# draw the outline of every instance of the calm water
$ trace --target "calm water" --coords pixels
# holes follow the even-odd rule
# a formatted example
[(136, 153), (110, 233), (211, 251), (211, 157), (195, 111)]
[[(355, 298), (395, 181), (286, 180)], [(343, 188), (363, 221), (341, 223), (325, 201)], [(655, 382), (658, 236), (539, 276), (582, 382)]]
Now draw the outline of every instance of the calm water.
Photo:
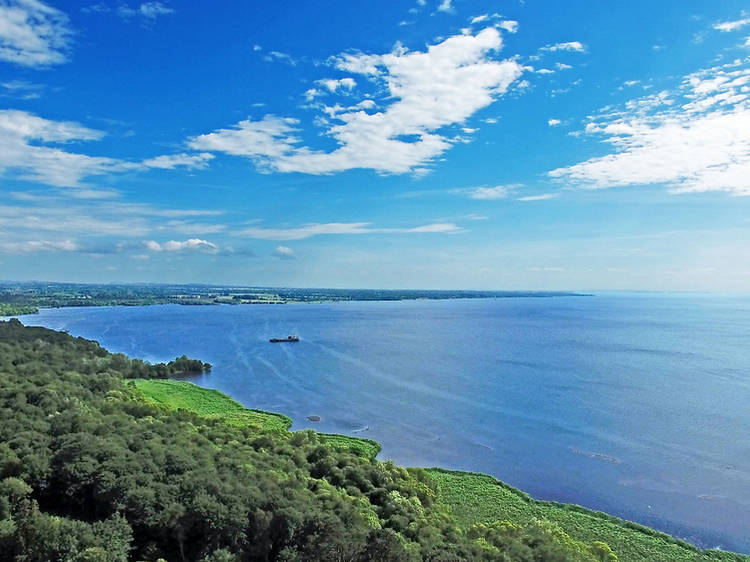
[[(154, 361), (168, 360), (184, 353), (213, 363), (214, 371), (193, 381), (226, 392), (247, 406), (282, 412), (293, 418), (295, 430), (306, 427), (373, 438), (384, 444), (380, 458), (416, 466), (437, 466), (490, 473), (538, 498), (574, 502), (646, 524), (703, 545), (750, 553), (750, 297), (643, 295), (603, 295), (583, 297), (204, 307), (161, 306), (46, 310), (23, 321), (98, 340), (111, 350)], [(297, 344), (269, 344), (268, 337), (297, 333), (303, 340)], [(305, 419), (312, 414), (322, 417), (317, 424)]]

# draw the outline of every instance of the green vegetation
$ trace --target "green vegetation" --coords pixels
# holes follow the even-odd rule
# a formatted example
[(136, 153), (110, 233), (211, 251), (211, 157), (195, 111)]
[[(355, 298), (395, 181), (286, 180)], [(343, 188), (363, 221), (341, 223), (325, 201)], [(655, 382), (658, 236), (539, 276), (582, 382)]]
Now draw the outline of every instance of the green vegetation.
[[(208, 418), (220, 419), (231, 425), (251, 427), (256, 430), (279, 432), (286, 432), (292, 426), (292, 420), (286, 416), (255, 409), (248, 409), (219, 391), (203, 388), (187, 382), (167, 380), (147, 380), (143, 379), (132, 382), (148, 401), (175, 409), (183, 409)], [(380, 444), (372, 440), (334, 434), (318, 433), (319, 438), (326, 444), (342, 451), (350, 452), (374, 459), (380, 451)]]
[(745, 556), (714, 550), (701, 550), (685, 542), (643, 526), (575, 505), (533, 500), (530, 496), (488, 475), (432, 468), (427, 470), (430, 477), (438, 486), (437, 502), (449, 507), (460, 524), (467, 528), (477, 523), (489, 524), (505, 520), (523, 524), (538, 520), (545, 520), (556, 524), (569, 536), (584, 542), (605, 541), (617, 554), (621, 562), (718, 561), (730, 561), (749, 560)]
[[(166, 369), (108, 352), (92, 341), (41, 328), (28, 328), (13, 320), (0, 323), (0, 560), (20, 562), (66, 561), (75, 562), (176, 561), (237, 562), (251, 561), (452, 562), (456, 561), (587, 562), (624, 560), (748, 560), (738, 555), (698, 551), (650, 530), (628, 526), (578, 508), (535, 502), (490, 478), (434, 470), (406, 469), (362, 454), (343, 436), (322, 436), (312, 431), (288, 432), (289, 418), (246, 409), (222, 394), (175, 381), (153, 380)], [(631, 543), (651, 538), (645, 558), (633, 558)]]
[(321, 440), (327, 445), (342, 451), (346, 451), (363, 456), (370, 459), (374, 459), (381, 450), (381, 444), (373, 440), (337, 434), (317, 433)]
[(172, 409), (181, 409), (193, 412), (203, 417), (221, 420), (228, 424), (240, 427), (247, 427), (257, 431), (286, 432), (292, 424), (292, 420), (286, 416), (259, 410), (248, 409), (221, 392), (215, 390), (202, 388), (188, 382), (168, 380), (156, 380), (138, 379), (131, 382), (149, 402), (166, 406)]
[(34, 314), (38, 312), (38, 308), (34, 306), (13, 304), (0, 302), (0, 317), (7, 316), (13, 316), (29, 314)]

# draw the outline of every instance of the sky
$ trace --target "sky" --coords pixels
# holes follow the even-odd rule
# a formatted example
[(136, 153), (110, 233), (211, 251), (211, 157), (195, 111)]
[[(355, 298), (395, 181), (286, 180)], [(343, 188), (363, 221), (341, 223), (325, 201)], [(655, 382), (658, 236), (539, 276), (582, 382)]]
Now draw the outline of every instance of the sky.
[(750, 2), (746, 1), (445, 0), (278, 2), (79, 1), (0, 0), (0, 279), (87, 282), (159, 282), (301, 287), (545, 290), (747, 291), (750, 286)]

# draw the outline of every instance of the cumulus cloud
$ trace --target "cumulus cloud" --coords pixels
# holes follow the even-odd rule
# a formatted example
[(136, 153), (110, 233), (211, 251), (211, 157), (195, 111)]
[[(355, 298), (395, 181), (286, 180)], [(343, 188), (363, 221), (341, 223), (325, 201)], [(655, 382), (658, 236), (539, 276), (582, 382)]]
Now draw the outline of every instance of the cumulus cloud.
[(505, 20), (498, 23), (498, 27), (507, 31), (510, 33), (516, 33), (518, 29), (519, 25), (517, 21), (511, 20)]
[(548, 120), (548, 125), (551, 127), (555, 127), (560, 125), (561, 123), (562, 122), (558, 119), (555, 119), (553, 118)]
[(68, 23), (68, 17), (62, 12), (38, 0), (6, 0), (0, 4), (0, 60), (28, 67), (44, 67), (63, 63), (67, 61), (71, 32)]
[(750, 18), (742, 18), (740, 19), (731, 21), (719, 22), (713, 25), (714, 29), (724, 32), (730, 32), (735, 31), (749, 24), (750, 24)]
[(202, 239), (193, 238), (183, 241), (170, 240), (166, 242), (161, 243), (151, 240), (145, 243), (146, 248), (154, 252), (195, 252), (214, 253), (218, 252), (219, 248), (216, 244), (210, 242)]
[(114, 158), (89, 156), (85, 154), (68, 151), (61, 147), (68, 143), (99, 140), (106, 134), (102, 131), (91, 129), (74, 122), (48, 120), (28, 112), (17, 110), (0, 110), (0, 175), (12, 171), (21, 179), (59, 187), (81, 187), (83, 178), (110, 173), (143, 170), (151, 168), (173, 169), (179, 167), (191, 169), (204, 167), (213, 156), (209, 153), (194, 155), (181, 154), (157, 157), (138, 162), (130, 162)]
[(584, 133), (600, 138), (613, 149), (610, 154), (551, 171), (550, 176), (583, 188), (605, 188), (630, 185), (667, 184), (673, 192), (725, 191), (737, 195), (750, 195), (750, 72), (746, 60), (700, 71), (685, 77), (680, 87), (672, 92), (667, 91), (633, 100), (616, 110), (609, 110), (590, 120)]
[(279, 245), (275, 249), (272, 253), (273, 256), (282, 259), (295, 259), (296, 256), (293, 250), (287, 246)]
[(347, 77), (342, 79), (325, 79), (317, 81), (318, 84), (327, 88), (329, 92), (335, 92), (340, 89), (344, 89), (350, 91), (356, 86), (356, 82), (353, 78)]
[(439, 10), (437, 11), (449, 12), (453, 10), (452, 4), (452, 0), (441, 0), (439, 5), (437, 9)]
[(453, 223), (437, 223), (408, 228), (372, 228), (371, 223), (361, 222), (358, 223), (313, 223), (294, 228), (274, 228), (252, 227), (241, 230), (239, 234), (257, 239), (282, 241), (289, 240), (299, 240), (321, 235), (383, 234), (435, 233), (454, 233), (463, 230)]
[(243, 120), (233, 127), (190, 138), (187, 144), (193, 149), (249, 157), (261, 171), (297, 172), (324, 174), (359, 168), (372, 169), (382, 173), (399, 173), (418, 172), (462, 139), (457, 131), (448, 131), (448, 127), (462, 126), (465, 120), (500, 97), (523, 72), (523, 67), (514, 60), (497, 61), (494, 56), (502, 48), (502, 38), (496, 28), (487, 28), (475, 34), (457, 35), (431, 46), (424, 52), (411, 52), (400, 46), (387, 54), (346, 53), (332, 59), (330, 63), (342, 71), (362, 75), (384, 91), (381, 111), (366, 112), (364, 106), (356, 105), (349, 108), (325, 107), (321, 122), (327, 124), (326, 134), (339, 145), (331, 152), (313, 149), (302, 144), (298, 120), (269, 115), (260, 120)]
[(580, 42), (577, 41), (565, 42), (555, 44), (547, 45), (539, 50), (552, 52), (559, 51), (581, 52), (585, 52), (587, 49), (585, 45)]

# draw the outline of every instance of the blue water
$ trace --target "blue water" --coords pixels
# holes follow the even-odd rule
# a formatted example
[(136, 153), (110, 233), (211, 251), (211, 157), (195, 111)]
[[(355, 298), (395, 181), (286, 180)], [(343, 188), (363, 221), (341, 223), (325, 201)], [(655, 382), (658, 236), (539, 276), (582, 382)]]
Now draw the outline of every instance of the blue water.
[[(314, 305), (176, 306), (53, 309), (23, 318), (24, 322), (63, 330), (97, 340), (109, 349), (154, 361), (168, 360), (184, 353), (213, 363), (213, 373), (193, 379), (195, 383), (223, 391), (249, 407), (282, 412), (292, 417), (295, 430), (306, 427), (372, 438), (384, 444), (380, 458), (415, 466), (436, 466), (489, 473), (540, 498), (581, 504), (667, 531), (699, 545), (750, 552), (750, 336), (750, 297), (630, 294), (581, 297), (343, 303)], [(269, 344), (268, 337), (298, 333), (299, 344)], [(319, 423), (306, 420), (312, 414), (322, 417)]]

